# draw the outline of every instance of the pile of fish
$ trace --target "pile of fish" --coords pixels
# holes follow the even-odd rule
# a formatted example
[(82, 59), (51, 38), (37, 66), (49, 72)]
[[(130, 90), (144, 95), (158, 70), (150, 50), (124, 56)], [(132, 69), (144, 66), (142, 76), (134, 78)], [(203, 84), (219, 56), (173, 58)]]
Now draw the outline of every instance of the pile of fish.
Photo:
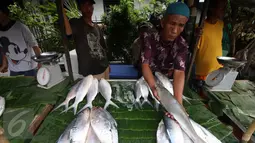
[[(135, 93), (136, 97), (135, 100), (134, 105), (137, 105), (138, 104), (140, 108), (146, 103), (153, 107), (153, 106), (149, 100), (148, 99), (149, 93), (149, 89), (150, 89), (147, 85), (146, 81), (142, 78), (138, 79), (140, 80), (137, 80), (135, 87)], [(143, 98), (143, 102), (141, 103), (140, 99)]]
[[(178, 122), (178, 124), (174, 121), (165, 116), (164, 120), (165, 128), (165, 132), (163, 132), (162, 128), (162, 124), (163, 123), (159, 124), (159, 130), (157, 134), (158, 142), (163, 143), (179, 143), (183, 142), (184, 143), (188, 142), (199, 143), (210, 143), (212, 140), (215, 143), (221, 142), (208, 131), (205, 132), (205, 129), (204, 129), (193, 121), (190, 120), (183, 106), (179, 104), (179, 103), (168, 89), (163, 86), (165, 85), (161, 82), (157, 82), (156, 85), (157, 92), (160, 99), (160, 104), (164, 107), (166, 111), (172, 115), (174, 119)], [(165, 135), (166, 133), (166, 141), (162, 141), (164, 133)], [(156, 72), (156, 75), (158, 78), (157, 74)]]
[[(116, 104), (111, 101), (112, 90), (110, 84), (103, 78), (99, 80), (95, 78), (91, 75), (88, 75), (72, 87), (67, 96), (64, 102), (63, 102), (54, 109), (55, 110), (65, 105), (65, 110), (60, 113), (66, 112), (73, 107), (75, 115), (77, 111), (78, 104), (84, 100), (85, 96), (87, 96), (87, 102), (85, 106), (78, 112), (76, 117), (67, 127), (58, 140), (57, 143), (71, 143), (69, 142), (78, 143), (118, 143), (118, 139), (117, 124), (116, 122), (109, 112), (106, 110), (109, 105), (113, 105), (117, 108), (119, 108)], [(106, 101), (104, 108), (99, 107), (93, 107), (92, 103), (99, 91)], [(69, 102), (75, 98), (74, 103), (68, 107)]]
[(93, 107), (92, 109), (88, 108), (85, 109), (80, 112), (77, 116), (67, 127), (58, 140), (57, 143), (118, 143), (118, 139), (117, 124), (116, 122), (109, 112), (104, 109), (100, 107), (99, 108)]
[[(87, 97), (87, 103), (78, 113), (82, 111), (87, 108), (89, 108), (91, 109), (93, 105), (92, 104), (93, 101), (96, 97), (99, 92), (100, 92), (103, 97), (105, 98), (106, 102), (104, 108), (105, 109), (110, 105), (112, 105), (116, 107), (117, 108), (119, 108), (116, 104), (111, 101), (112, 96), (112, 90), (110, 84), (105, 79), (101, 78), (99, 81), (91, 75), (89, 75), (85, 77), (75, 85), (72, 88), (68, 94), (64, 102), (63, 102), (53, 110), (53, 111), (63, 106), (65, 106), (65, 110), (60, 113), (66, 112), (70, 109), (73, 108), (74, 110), (74, 114), (76, 114), (77, 110), (78, 104), (83, 101), (86, 95)], [(68, 106), (70, 100), (74, 99), (75, 97), (75, 100), (73, 104), (69, 107)]]
[[(157, 143), (193, 143), (193, 142), (186, 132), (181, 128), (177, 122), (166, 116), (165, 116), (163, 120), (161, 120), (158, 126), (157, 133)], [(211, 143), (221, 143), (221, 141), (216, 138), (216, 137), (203, 127), (195, 122), (191, 119), (190, 120), (192, 126), (195, 130), (196, 134), (204, 141), (202, 142)]]
[[(152, 105), (148, 99), (149, 93), (154, 100), (155, 102), (155, 104), (154, 104), (157, 111), (158, 111), (159, 104), (160, 104), (154, 96), (152, 96), (153, 94), (149, 86), (143, 77), (142, 77), (136, 82), (135, 87), (135, 100), (134, 105), (136, 105), (138, 104), (140, 108), (146, 103), (147, 103), (152, 106)], [(156, 79), (155, 77), (156, 83), (161, 85), (168, 90), (171, 94), (172, 95), (174, 94), (173, 90), (173, 86), (171, 82), (166, 76), (159, 72), (155, 72)], [(183, 95), (183, 99), (189, 103), (191, 103), (187, 100), (194, 100), (189, 98)], [(143, 102), (141, 104), (141, 98), (143, 98)]]

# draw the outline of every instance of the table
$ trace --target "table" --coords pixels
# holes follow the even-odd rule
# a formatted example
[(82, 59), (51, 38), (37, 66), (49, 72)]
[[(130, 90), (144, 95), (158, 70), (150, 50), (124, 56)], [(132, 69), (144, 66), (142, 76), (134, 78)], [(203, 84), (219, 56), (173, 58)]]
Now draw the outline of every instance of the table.
[[(133, 92), (134, 90), (135, 81), (129, 80), (123, 80), (119, 81), (115, 80), (110, 82), (113, 92), (113, 101), (121, 107), (117, 109), (112, 106), (109, 107), (108, 110), (112, 115), (118, 123), (119, 143), (156, 143), (156, 132), (158, 124), (163, 116), (163, 112), (157, 112), (149, 106), (145, 106), (142, 110), (131, 109), (134, 98)], [(187, 110), (191, 118), (203, 126), (207, 128), (217, 137), (226, 143), (237, 143), (238, 141), (232, 134), (232, 129), (226, 126), (220, 122), (217, 118), (217, 116), (210, 112), (199, 99), (199, 96), (190, 89), (186, 87), (184, 93), (188, 97), (196, 99), (191, 101), (191, 105), (184, 103)], [(31, 143), (36, 143), (45, 142), (52, 143), (56, 141), (65, 129), (66, 127), (74, 118), (72, 110), (65, 114), (58, 114), (64, 109), (62, 108), (50, 113), (45, 120), (32, 140)], [(94, 102), (94, 106), (98, 106), (103, 107), (105, 101), (100, 94), (96, 98)], [(79, 106), (79, 110), (87, 102), (83, 101)], [(62, 95), (64, 96), (59, 100), (58, 104), (64, 100), (66, 95)]]
[[(209, 105), (212, 111), (219, 116), (221, 116), (226, 115), (242, 132), (246, 132), (246, 130), (251, 123), (255, 118), (255, 85), (253, 82), (245, 80), (239, 80), (234, 83), (232, 90), (234, 91), (230, 92), (213, 92), (209, 91), (206, 89), (204, 90), (207, 96), (210, 98)], [(251, 139), (254, 143), (255, 141), (255, 136), (254, 135)]]
[(69, 80), (67, 79), (58, 85), (49, 90), (42, 89), (37, 87), (37, 81), (33, 78), (19, 76), (21, 77), (0, 77), (0, 95), (5, 97), (6, 103), (5, 110), (0, 121), (1, 127), (3, 127), (5, 131), (5, 135), (11, 143), (29, 142), (36, 131), (40, 125), (42, 121), (47, 115), (53, 107), (52, 105), (56, 104), (58, 98), (58, 94), (65, 94), (68, 90)]

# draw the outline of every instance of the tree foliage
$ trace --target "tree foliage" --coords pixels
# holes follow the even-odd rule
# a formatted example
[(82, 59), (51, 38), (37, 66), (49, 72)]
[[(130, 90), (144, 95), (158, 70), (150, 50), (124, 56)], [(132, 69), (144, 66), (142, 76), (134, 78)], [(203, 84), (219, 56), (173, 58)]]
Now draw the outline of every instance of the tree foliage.
[[(151, 0), (149, 4), (148, 5), (144, 5), (141, 9), (135, 9), (134, 6), (134, 1), (132, 0), (121, 0), (119, 5), (115, 5), (110, 7), (110, 9), (109, 13), (105, 14), (102, 19), (107, 28), (106, 30), (107, 40), (107, 44), (110, 49), (108, 56), (110, 60), (120, 60), (125, 62), (126, 63), (131, 63), (132, 55), (131, 56), (132, 50), (130, 47), (133, 42), (138, 36), (138, 29), (137, 25), (138, 25), (142, 22), (148, 21), (151, 14), (162, 14), (162, 13), (165, 9), (167, 4), (176, 0), (168, 0), (161, 2), (157, 0)], [(139, 0), (140, 5), (141, 4), (145, 1)]]
[[(28, 1), (24, 1), (23, 3), (23, 7), (22, 7), (16, 3), (13, 3), (15, 4), (9, 6), (9, 9), (11, 13), (10, 17), (12, 18), (10, 19), (18, 20), (27, 25), (30, 29), (36, 38), (39, 44), (40, 48), (44, 51), (51, 51), (64, 52), (64, 49), (62, 47), (62, 40), (59, 28), (58, 18), (56, 4), (52, 2), (48, 1), (45, 1), (43, 5), (35, 3), (32, 3)], [(78, 9), (76, 4), (75, 1), (71, 0), (65, 0), (63, 4), (67, 7), (66, 13), (69, 18), (79, 17), (81, 14)]]

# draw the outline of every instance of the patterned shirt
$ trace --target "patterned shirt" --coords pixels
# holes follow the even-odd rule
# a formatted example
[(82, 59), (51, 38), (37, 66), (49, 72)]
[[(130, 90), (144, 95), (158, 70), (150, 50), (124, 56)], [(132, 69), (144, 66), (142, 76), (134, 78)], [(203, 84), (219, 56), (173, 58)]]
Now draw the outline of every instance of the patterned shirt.
[(185, 39), (180, 36), (175, 39), (175, 41), (169, 42), (163, 41), (159, 33), (160, 32), (149, 30), (145, 32), (143, 32), (140, 36), (142, 45), (141, 60), (141, 61), (144, 65), (144, 63), (149, 64), (152, 71), (153, 72), (159, 71), (160, 72), (169, 76), (170, 78), (173, 74), (173, 70), (178, 70), (185, 71), (185, 64), (188, 51), (188, 46), (185, 40)]

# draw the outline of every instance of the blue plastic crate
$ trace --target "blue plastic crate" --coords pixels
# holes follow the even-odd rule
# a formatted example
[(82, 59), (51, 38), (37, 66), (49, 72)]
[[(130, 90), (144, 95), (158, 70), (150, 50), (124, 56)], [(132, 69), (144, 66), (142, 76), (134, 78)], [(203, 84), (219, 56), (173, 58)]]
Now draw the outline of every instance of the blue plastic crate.
[(138, 77), (138, 72), (133, 65), (129, 65), (117, 64), (110, 64), (111, 71), (110, 72), (110, 79), (137, 79)]

